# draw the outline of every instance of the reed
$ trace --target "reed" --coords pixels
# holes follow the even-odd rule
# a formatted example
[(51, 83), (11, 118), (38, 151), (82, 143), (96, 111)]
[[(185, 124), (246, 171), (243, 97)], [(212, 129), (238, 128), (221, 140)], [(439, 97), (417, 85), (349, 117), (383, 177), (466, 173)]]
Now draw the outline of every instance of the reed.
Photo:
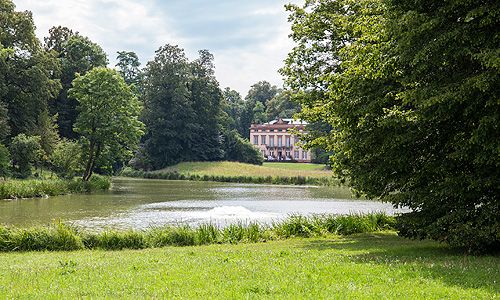
[(93, 175), (88, 182), (84, 182), (78, 179), (69, 180), (55, 179), (36, 179), (18, 180), (16, 179), (0, 180), (0, 199), (9, 199), (28, 198), (50, 196), (54, 196), (75, 193), (83, 193), (98, 190), (109, 189), (111, 182), (110, 178), (97, 175)]
[(233, 176), (229, 175), (199, 174), (185, 174), (169, 170), (163, 171), (148, 172), (128, 169), (125, 169), (120, 175), (128, 177), (151, 179), (176, 180), (203, 181), (223, 182), (244, 183), (278, 184), (287, 185), (307, 185), (328, 186), (341, 185), (341, 182), (331, 176), (320, 177), (302, 176), (303, 175), (290, 176), (252, 175), (237, 175)]
[(144, 230), (128, 230), (122, 231), (109, 229), (96, 233), (89, 233), (60, 221), (51, 223), (47, 226), (36, 226), (29, 228), (21, 228), (4, 224), (0, 226), (0, 251), (4, 252), (17, 251), (50, 251), (90, 249), (112, 250), (153, 248), (169, 246), (191, 246), (221, 243), (229, 244), (244, 243), (252, 243), (269, 240), (277, 240), (298, 237), (306, 238), (333, 235), (348, 235), (356, 233), (373, 232), (393, 229), (393, 218), (382, 213), (372, 214), (353, 214), (346, 216), (323, 215), (311, 216), (291, 215), (283, 220), (277, 221), (269, 225), (252, 222), (238, 222), (222, 227), (209, 223), (202, 224), (195, 227), (187, 225), (154, 227)]

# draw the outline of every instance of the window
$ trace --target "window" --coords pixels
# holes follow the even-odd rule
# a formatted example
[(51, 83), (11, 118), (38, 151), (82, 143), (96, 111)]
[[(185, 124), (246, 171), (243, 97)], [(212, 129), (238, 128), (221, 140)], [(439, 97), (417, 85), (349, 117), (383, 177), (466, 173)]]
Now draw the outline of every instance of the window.
[(286, 137), (286, 147), (290, 147), (290, 137)]
[(258, 143), (258, 136), (254, 136), (254, 144), (257, 145)]
[(262, 136), (262, 143), (261, 144), (265, 145), (266, 143), (266, 136)]
[(262, 152), (263, 157), (266, 157), (265, 150), (260, 151)]
[(286, 159), (289, 159), (290, 157), (290, 150), (286, 150)]
[(302, 158), (303, 160), (307, 160), (307, 151), (303, 151), (302, 154)]
[(278, 137), (278, 147), (281, 147), (282, 145), (282, 137)]
[(294, 159), (297, 160), (299, 159), (299, 151), (294, 151)]
[(274, 137), (270, 137), (269, 142), (271, 147), (275, 146), (274, 145)]
[(299, 141), (299, 140), (296, 136), (295, 138), (295, 145), (297, 145)]

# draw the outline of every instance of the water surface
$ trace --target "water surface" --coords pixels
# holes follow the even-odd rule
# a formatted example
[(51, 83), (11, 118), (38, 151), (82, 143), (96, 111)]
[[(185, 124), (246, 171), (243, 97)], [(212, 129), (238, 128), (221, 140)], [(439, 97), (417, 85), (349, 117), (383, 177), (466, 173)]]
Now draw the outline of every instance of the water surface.
[(189, 224), (194, 225), (204, 222), (211, 222), (223, 225), (228, 222), (245, 221), (271, 222), (293, 214), (309, 215), (314, 214), (343, 214), (382, 211), (392, 215), (395, 211), (391, 204), (354, 198), (347, 187), (320, 187), (201, 182), (156, 180), (123, 178), (114, 178), (111, 190), (88, 194), (67, 195), (54, 197), (0, 201), (0, 222), (22, 226), (34, 224), (47, 224), (52, 220), (62, 219), (89, 230), (100, 230), (106, 228), (129, 229), (141, 229), (168, 224)]

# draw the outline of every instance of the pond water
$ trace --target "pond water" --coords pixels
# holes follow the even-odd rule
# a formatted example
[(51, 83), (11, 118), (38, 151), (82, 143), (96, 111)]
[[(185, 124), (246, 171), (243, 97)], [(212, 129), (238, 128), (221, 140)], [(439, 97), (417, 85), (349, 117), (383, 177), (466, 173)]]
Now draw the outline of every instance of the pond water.
[(142, 229), (169, 224), (186, 224), (194, 225), (205, 222), (213, 222), (222, 226), (229, 222), (246, 221), (269, 222), (284, 218), (291, 214), (309, 215), (314, 214), (343, 214), (382, 211), (392, 215), (395, 211), (390, 203), (353, 198), (348, 188), (333, 187), (291, 186), (203, 182), (152, 180), (124, 178), (114, 178), (111, 190), (87, 194), (68, 195), (54, 197), (0, 201), (0, 223), (7, 223), (19, 226), (28, 226), (34, 224), (46, 225), (52, 220), (63, 220), (74, 224), (87, 230), (100, 230), (105, 228), (128, 229)]

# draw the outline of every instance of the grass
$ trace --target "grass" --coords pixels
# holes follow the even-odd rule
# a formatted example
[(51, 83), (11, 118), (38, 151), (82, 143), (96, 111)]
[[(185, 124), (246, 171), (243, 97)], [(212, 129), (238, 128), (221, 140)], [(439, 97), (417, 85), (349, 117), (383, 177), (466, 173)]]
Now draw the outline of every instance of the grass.
[(51, 179), (26, 179), (22, 180), (14, 179), (10, 179), (6, 180), (2, 178), (0, 181), (0, 199), (7, 199), (28, 198), (37, 197), (52, 196), (75, 193), (81, 193), (104, 189), (108, 189), (111, 183), (110, 179), (97, 175), (93, 175), (90, 181), (84, 182), (78, 179), (71, 180)]
[(306, 217), (298, 215), (292, 215), (285, 219), (276, 221), (269, 225), (256, 223), (240, 222), (221, 227), (211, 223), (204, 224), (194, 227), (188, 225), (157, 227), (139, 231), (133, 230), (124, 231), (110, 230), (99, 232), (87, 232), (59, 221), (45, 226), (35, 226), (28, 228), (17, 227), (5, 224), (0, 226), (0, 252), (25, 251), (43, 251), (47, 250), (60, 251), (91, 249), (116, 250), (127, 249), (139, 249), (169, 246), (189, 246), (209, 244), (252, 242), (285, 239), (295, 237), (314, 237), (335, 234), (349, 235), (354, 233), (371, 232), (392, 229), (393, 218), (381, 213), (373, 213), (371, 214), (355, 214), (347, 216), (326, 215)]
[(341, 185), (340, 181), (334, 178), (331, 171), (312, 169), (311, 166), (317, 167), (317, 165), (297, 164), (278, 163), (262, 166), (233, 162), (226, 162), (186, 162), (175, 165), (166, 169), (152, 172), (136, 171), (128, 169), (122, 173), (123, 176), (156, 179), (185, 180), (196, 180), (226, 182), (255, 183), (288, 184), (332, 185)]
[(136, 250), (113, 251), (89, 250), (69, 252), (0, 253), (0, 298), (5, 299), (239, 299), (500, 299), (500, 258), (496, 256), (468, 256), (431, 241), (416, 241), (403, 239), (390, 232), (342, 237), (329, 236), (324, 238), (294, 239), (252, 244), (222, 245), (217, 244), (192, 247), (172, 247)]
[(312, 171), (327, 171), (332, 172), (328, 170), (327, 170), (325, 165), (323, 164), (300, 163), (293, 163), (273, 162), (264, 162), (263, 167), (270, 168), (274, 168), (291, 170)]

